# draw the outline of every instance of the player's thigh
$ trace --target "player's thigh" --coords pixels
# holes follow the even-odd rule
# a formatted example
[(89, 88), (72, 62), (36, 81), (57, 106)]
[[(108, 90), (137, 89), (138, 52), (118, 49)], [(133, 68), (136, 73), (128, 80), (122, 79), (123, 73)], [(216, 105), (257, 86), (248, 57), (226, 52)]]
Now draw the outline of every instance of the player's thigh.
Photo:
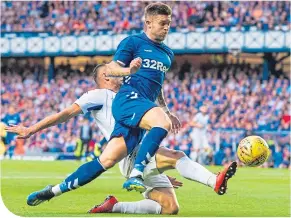
[(178, 214), (179, 208), (179, 206), (177, 198), (175, 193), (174, 188), (155, 188), (148, 194), (149, 199), (153, 200), (157, 202), (161, 205), (162, 209), (161, 213), (164, 214)]
[(140, 123), (140, 122), (146, 113), (157, 106), (155, 103), (141, 96), (136, 92), (133, 89), (132, 91), (128, 91), (120, 93), (120, 92), (117, 94), (114, 100), (112, 107), (112, 111), (115, 121), (121, 125), (126, 126), (132, 128), (138, 128)]
[(164, 112), (162, 108), (158, 107), (154, 107), (146, 112), (143, 116), (140, 121), (139, 126), (140, 127), (144, 129), (149, 130), (153, 127), (161, 127), (166, 129), (169, 130), (171, 129), (171, 121), (167, 114)]
[(132, 128), (128, 126), (123, 125), (117, 122), (116, 123), (113, 132), (112, 132), (110, 137), (113, 138), (120, 138), (121, 136), (123, 137), (122, 144), (124, 144), (126, 146), (127, 150), (127, 154), (130, 154), (134, 149), (141, 141), (143, 137), (146, 132), (147, 131), (140, 128)]
[(110, 140), (107, 144), (106, 147), (100, 156), (99, 159), (102, 165), (107, 169), (112, 167), (121, 160), (125, 157), (127, 156), (127, 149), (125, 141), (122, 135), (121, 137), (115, 137)]
[(156, 166), (157, 168), (161, 173), (169, 169), (174, 169), (178, 160), (183, 157), (186, 156), (184, 152), (182, 151), (178, 151), (171, 149), (166, 148), (164, 147), (160, 147), (157, 152), (156, 155)]

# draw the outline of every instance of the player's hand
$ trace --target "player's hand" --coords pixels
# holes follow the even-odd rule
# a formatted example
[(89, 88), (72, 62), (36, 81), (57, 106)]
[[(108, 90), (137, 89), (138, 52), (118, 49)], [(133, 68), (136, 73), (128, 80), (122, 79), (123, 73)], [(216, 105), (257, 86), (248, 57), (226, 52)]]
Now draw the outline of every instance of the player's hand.
[(175, 180), (177, 179), (169, 176), (167, 176), (174, 188), (178, 189), (178, 188), (183, 186), (183, 183), (177, 180)]
[(181, 124), (179, 120), (174, 114), (168, 113), (168, 115), (172, 123), (172, 127), (171, 131), (175, 134), (177, 134), (179, 131), (181, 127)]
[(142, 59), (138, 57), (131, 61), (130, 66), (130, 73), (133, 74), (137, 72), (140, 68), (142, 64)]
[(29, 138), (29, 137), (34, 134), (32, 134), (29, 128), (23, 126), (17, 125), (9, 125), (11, 126), (6, 126), (5, 129), (7, 132), (15, 133), (19, 136), (16, 137), (20, 139), (25, 139)]

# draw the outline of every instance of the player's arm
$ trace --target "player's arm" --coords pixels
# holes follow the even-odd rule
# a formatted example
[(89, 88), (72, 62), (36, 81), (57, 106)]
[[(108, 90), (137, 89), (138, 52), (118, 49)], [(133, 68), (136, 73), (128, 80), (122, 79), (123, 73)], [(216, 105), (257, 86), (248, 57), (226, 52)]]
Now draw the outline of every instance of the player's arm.
[(157, 102), (159, 106), (163, 109), (166, 114), (167, 112), (167, 115), (170, 115), (171, 114), (169, 108), (167, 106), (164, 95), (163, 88), (157, 98)]
[(39, 122), (30, 127), (26, 127), (18, 125), (9, 126), (5, 127), (5, 131), (12, 132), (18, 134), (18, 138), (24, 139), (28, 138), (32, 135), (42, 130), (55, 125), (65, 122), (72, 118), (82, 113), (80, 106), (74, 103), (70, 106), (66, 108), (58, 113), (49, 116), (45, 118)]
[(134, 41), (134, 37), (129, 36), (122, 40), (118, 46), (116, 52), (113, 57), (113, 60), (108, 64), (107, 65), (107, 75), (110, 76), (128, 76), (131, 74), (135, 73), (141, 66), (142, 59), (138, 58), (134, 58), (135, 56), (136, 49)]
[(201, 128), (205, 127), (200, 123), (199, 124), (198, 119), (197, 115), (196, 115), (193, 120), (193, 121), (190, 122), (190, 126), (192, 127)]
[(201, 116), (198, 112), (194, 117), (193, 119), (189, 124), (191, 127), (202, 128), (205, 126), (206, 125), (204, 125), (200, 122), (198, 121), (201, 120), (200, 116)]
[(190, 121), (190, 126), (199, 128), (203, 128), (204, 126), (201, 124), (197, 122), (193, 121), (191, 123)]
[(124, 67), (121, 67), (117, 62), (113, 61), (110, 62), (110, 63), (106, 65), (107, 67), (107, 71), (106, 75), (109, 76), (113, 77), (122, 76), (126, 76), (130, 75), (130, 70), (128, 66), (128, 68)]
[(108, 64), (106, 65), (107, 67), (107, 76), (116, 77), (121, 77), (130, 75), (137, 72), (141, 66), (142, 62), (141, 58), (136, 58), (130, 62), (130, 66), (128, 67), (123, 67), (122, 68), (123, 64), (122, 62), (118, 62), (112, 61)]
[(202, 128), (205, 126), (203, 125), (197, 121), (197, 117), (196, 116), (192, 122), (190, 122), (190, 125), (191, 127)]
[(172, 132), (176, 134), (180, 130), (181, 126), (181, 124), (178, 118), (173, 114), (172, 114), (168, 108), (166, 103), (165, 100), (164, 96), (163, 89), (162, 89), (157, 99), (157, 102), (160, 107), (162, 107), (162, 108), (164, 111), (169, 117), (172, 123)]

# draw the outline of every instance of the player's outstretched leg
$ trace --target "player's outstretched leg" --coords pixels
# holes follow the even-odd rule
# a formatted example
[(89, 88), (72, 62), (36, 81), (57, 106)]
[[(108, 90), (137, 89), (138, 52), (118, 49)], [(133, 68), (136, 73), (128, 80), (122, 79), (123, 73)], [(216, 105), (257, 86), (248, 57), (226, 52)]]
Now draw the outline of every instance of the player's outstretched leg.
[(118, 202), (118, 200), (113, 196), (108, 196), (102, 204), (96, 205), (91, 209), (87, 212), (90, 213), (116, 213), (137, 214), (160, 214), (162, 209), (160, 204), (157, 202), (149, 199), (145, 199), (140, 201), (132, 202)]
[(127, 189), (128, 191), (135, 190), (139, 192), (143, 192), (147, 189), (143, 184), (143, 178), (142, 180), (143, 173), (145, 166), (149, 163), (150, 159), (154, 156), (160, 145), (163, 139), (167, 136), (168, 132), (171, 128), (171, 122), (168, 116), (164, 113), (162, 109), (158, 107), (154, 107), (147, 112), (142, 118), (139, 126), (144, 129), (149, 130), (143, 141), (135, 159), (134, 168), (131, 173), (128, 180), (123, 184), (123, 188)]
[(93, 180), (103, 173), (107, 169), (112, 167), (127, 155), (127, 149), (123, 137), (117, 137), (110, 140), (102, 154), (96, 159), (82, 165), (74, 172), (70, 175), (61, 183), (52, 187), (53, 186), (49, 186), (42, 190), (33, 193), (28, 196), (27, 200), (27, 204), (31, 206), (35, 206), (46, 201), (51, 199), (64, 193), (85, 185)]
[(116, 199), (115, 197), (110, 195), (111, 196), (107, 196), (103, 203), (102, 203), (98, 205), (96, 205), (87, 212), (89, 213), (112, 213), (112, 212), (114, 205), (118, 203), (117, 197)]
[(211, 172), (199, 163), (193, 161), (188, 157), (181, 151), (177, 151), (170, 149), (162, 147), (157, 151), (156, 158), (157, 167), (160, 172), (164, 172), (165, 170), (172, 169), (176, 168), (180, 175), (187, 179), (201, 183), (210, 187), (218, 194), (221, 195), (225, 194), (227, 187), (227, 181), (236, 173), (237, 163), (235, 162), (230, 163), (223, 171), (218, 173), (217, 175)]
[(34, 192), (28, 196), (27, 200), (27, 204), (31, 206), (36, 206), (44, 202), (45, 201), (49, 200), (56, 196), (60, 195), (71, 190), (73, 190), (90, 182), (100, 175), (105, 171), (105, 169), (100, 162), (99, 159), (97, 159), (90, 162), (84, 164), (78, 168), (75, 172), (70, 175), (61, 183), (55, 186), (50, 185), (43, 189), (39, 191)]

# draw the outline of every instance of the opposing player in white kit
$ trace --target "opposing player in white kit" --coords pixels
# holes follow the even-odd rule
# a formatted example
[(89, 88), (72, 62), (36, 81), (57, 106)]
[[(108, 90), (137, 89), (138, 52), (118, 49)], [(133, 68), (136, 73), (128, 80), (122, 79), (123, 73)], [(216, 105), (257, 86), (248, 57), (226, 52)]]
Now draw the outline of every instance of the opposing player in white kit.
[(208, 110), (208, 106), (204, 105), (199, 108), (199, 112), (194, 116), (193, 120), (194, 121), (189, 124), (193, 127), (193, 131), (190, 135), (192, 139), (192, 151), (190, 155), (191, 159), (198, 162), (202, 164), (203, 155), (210, 149), (208, 142), (207, 135), (207, 128), (209, 119), (209, 115), (207, 114)]
[[(102, 207), (98, 206), (92, 208), (91, 213), (111, 212), (118, 213), (133, 213), (156, 214), (177, 214), (179, 209), (178, 202), (172, 185), (169, 179), (165, 174), (161, 173), (168, 169), (176, 168), (179, 173), (185, 178), (202, 183), (212, 188), (220, 195), (225, 193), (227, 184), (227, 180), (233, 176), (236, 170), (236, 162), (232, 163), (216, 176), (198, 163), (191, 161), (182, 151), (176, 151), (161, 147), (156, 154), (150, 161), (145, 170), (144, 178), (144, 183), (148, 189), (143, 194), (146, 199), (136, 202), (119, 202), (113, 197), (109, 197)], [(94, 79), (97, 85), (98, 89), (90, 91), (81, 96), (73, 105), (56, 114), (49, 116), (31, 127), (15, 126), (5, 128), (7, 131), (17, 133), (19, 138), (27, 138), (41, 130), (66, 121), (73, 117), (83, 113), (91, 112), (98, 126), (108, 141), (114, 126), (114, 120), (111, 113), (111, 105), (116, 93), (120, 87), (121, 81), (119, 78), (108, 78), (106, 75), (106, 65), (100, 65), (94, 69)], [(68, 186), (68, 190), (63, 191), (66, 184), (66, 180), (70, 180), (70, 176), (63, 182), (54, 186), (49, 186), (43, 190), (31, 194), (28, 198), (28, 205), (35, 206), (45, 201), (86, 184), (96, 178), (92, 178), (86, 183), (79, 182), (84, 180), (84, 174), (80, 173), (87, 163), (81, 166), (78, 170), (70, 175), (75, 175), (77, 179), (72, 180)], [(128, 177), (133, 166), (134, 161), (138, 146), (132, 153), (127, 155), (125, 151), (117, 147), (105, 147), (105, 149), (98, 159), (99, 165), (102, 159), (103, 167), (106, 165), (106, 170), (121, 160), (114, 159), (114, 155), (126, 157), (119, 164), (123, 176)], [(94, 168), (86, 168), (86, 177), (90, 170), (94, 171)], [(132, 137), (136, 137), (134, 133)], [(114, 153), (122, 153), (118, 155)]]

